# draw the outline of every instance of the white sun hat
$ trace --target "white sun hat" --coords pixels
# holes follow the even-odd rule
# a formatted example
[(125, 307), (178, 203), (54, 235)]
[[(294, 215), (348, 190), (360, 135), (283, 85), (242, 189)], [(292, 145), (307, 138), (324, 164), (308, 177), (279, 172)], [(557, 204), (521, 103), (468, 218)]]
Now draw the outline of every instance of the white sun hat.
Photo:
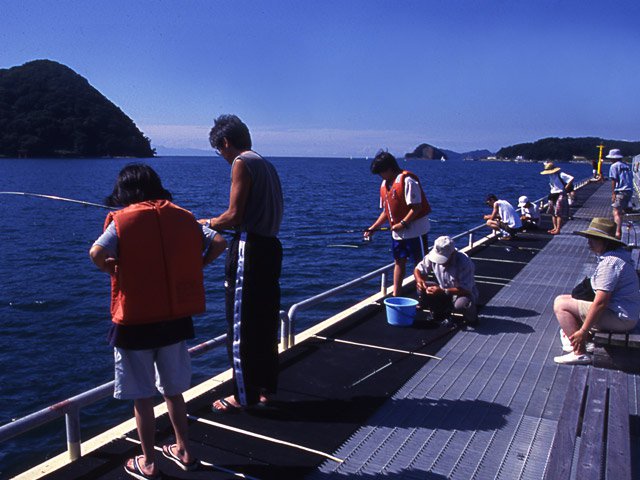
[(623, 158), (623, 155), (621, 153), (620, 149), (611, 149), (606, 157), (606, 158), (611, 159), (619, 159)]
[(524, 196), (520, 196), (518, 200), (518, 206), (520, 207), (524, 207), (529, 201), (528, 197), (523, 195)]

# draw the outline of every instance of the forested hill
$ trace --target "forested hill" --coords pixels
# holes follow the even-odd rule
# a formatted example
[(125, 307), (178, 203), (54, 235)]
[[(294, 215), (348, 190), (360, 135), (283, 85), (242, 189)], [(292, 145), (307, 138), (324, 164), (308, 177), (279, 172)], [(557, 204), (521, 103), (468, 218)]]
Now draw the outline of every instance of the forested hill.
[(569, 138), (544, 138), (532, 143), (524, 143), (502, 148), (497, 152), (497, 156), (503, 158), (514, 158), (521, 156), (526, 159), (537, 160), (570, 160), (575, 156), (580, 156), (589, 159), (596, 159), (598, 156), (598, 145), (604, 145), (603, 156), (605, 156), (610, 149), (617, 148), (621, 150), (623, 155), (628, 156), (634, 156), (640, 154), (640, 142), (633, 142), (617, 140), (610, 140), (593, 137)]
[(87, 80), (66, 66), (47, 60), (38, 60), (8, 69), (0, 69), (0, 156), (19, 157), (100, 157), (109, 156), (150, 157), (154, 155), (148, 138), (143, 135), (131, 119), (115, 105), (89, 84)]

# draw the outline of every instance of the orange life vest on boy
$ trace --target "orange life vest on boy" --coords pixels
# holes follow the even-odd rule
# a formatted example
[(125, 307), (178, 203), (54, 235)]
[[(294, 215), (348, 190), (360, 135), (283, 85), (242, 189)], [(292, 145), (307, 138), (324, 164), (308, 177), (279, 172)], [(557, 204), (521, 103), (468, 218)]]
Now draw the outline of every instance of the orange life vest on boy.
[(125, 325), (136, 325), (160, 322), (194, 315), (205, 311), (205, 299), (203, 281), (203, 261), (202, 257), (203, 239), (201, 228), (191, 213), (165, 200), (139, 202), (118, 211), (108, 213), (104, 228), (114, 221), (118, 238), (118, 265), (116, 275), (112, 276), (111, 310), (112, 322)]
[(384, 208), (391, 226), (397, 224), (408, 214), (411, 209), (406, 202), (404, 193), (405, 179), (408, 176), (417, 181), (420, 186), (421, 196), (421, 203), (419, 209), (413, 220), (426, 216), (432, 211), (429, 203), (420, 184), (418, 177), (412, 173), (407, 171), (403, 171), (394, 181), (390, 188), (387, 188), (386, 184), (383, 180), (380, 190), (380, 194), (383, 208)]

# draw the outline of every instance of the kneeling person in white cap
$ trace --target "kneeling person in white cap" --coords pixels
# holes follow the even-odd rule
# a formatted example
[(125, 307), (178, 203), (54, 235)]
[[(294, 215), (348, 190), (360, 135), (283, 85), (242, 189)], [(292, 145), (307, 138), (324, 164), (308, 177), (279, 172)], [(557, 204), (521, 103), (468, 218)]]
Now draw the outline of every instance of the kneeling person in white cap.
[[(432, 249), (416, 267), (414, 273), (421, 306), (432, 311), (434, 321), (440, 322), (447, 321), (452, 311), (461, 311), (465, 323), (473, 325), (477, 323), (477, 306), (478, 292), (474, 280), (475, 267), (471, 259), (465, 254), (456, 250), (453, 240), (447, 236), (437, 238)], [(433, 272), (436, 282), (427, 281), (428, 272)]]
[(540, 221), (540, 214), (536, 205), (529, 201), (528, 197), (524, 196), (520, 196), (518, 201), (518, 205), (520, 209), (520, 217), (522, 224), (522, 228), (525, 230), (534, 230), (538, 228)]

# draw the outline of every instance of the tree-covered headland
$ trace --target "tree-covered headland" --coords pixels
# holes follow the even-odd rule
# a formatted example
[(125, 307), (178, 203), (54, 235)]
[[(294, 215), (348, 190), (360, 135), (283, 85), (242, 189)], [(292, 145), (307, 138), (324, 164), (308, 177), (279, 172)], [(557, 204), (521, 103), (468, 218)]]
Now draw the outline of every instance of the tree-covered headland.
[(149, 140), (140, 131), (131, 119), (83, 78), (68, 67), (49, 60), (36, 60), (17, 67), (0, 70), (0, 156), (13, 157), (152, 157), (154, 153)]
[(502, 148), (497, 152), (496, 156), (500, 158), (515, 158), (520, 156), (526, 159), (535, 160), (571, 160), (577, 157), (583, 157), (587, 159), (597, 159), (598, 155), (598, 146), (603, 144), (603, 158), (610, 149), (616, 148), (620, 149), (625, 156), (634, 156), (640, 154), (640, 142), (633, 142), (617, 140), (605, 139), (594, 137), (570, 138), (544, 138), (531, 143), (524, 143)]

